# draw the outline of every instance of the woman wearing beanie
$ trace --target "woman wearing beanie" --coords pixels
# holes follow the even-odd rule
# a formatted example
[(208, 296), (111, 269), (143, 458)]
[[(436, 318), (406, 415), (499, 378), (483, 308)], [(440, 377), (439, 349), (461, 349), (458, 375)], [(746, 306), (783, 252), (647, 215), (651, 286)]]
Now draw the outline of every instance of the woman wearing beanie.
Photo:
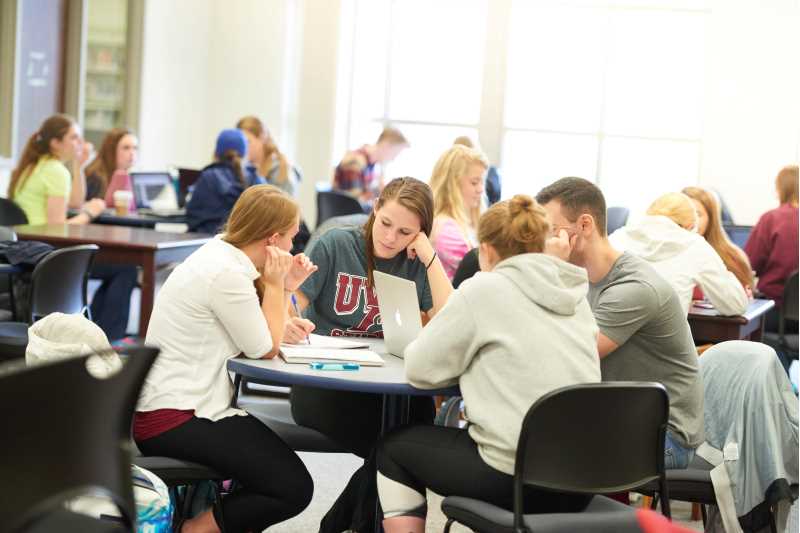
[[(427, 508), (426, 488), (442, 496), (457, 495), (479, 499), (510, 509), (512, 505), (514, 462), (520, 428), (528, 408), (544, 395), (562, 386), (601, 381), (601, 374), (596, 342), (597, 327), (586, 297), (589, 286), (586, 270), (548, 254), (560, 237), (547, 238), (551, 230), (545, 210), (529, 196), (521, 195), (495, 204), (480, 217), (478, 227), (480, 273), (463, 283), (405, 351), (405, 372), (410, 383), (419, 388), (428, 389), (459, 384), (470, 422), (467, 429), (414, 424), (395, 429), (379, 442), (377, 450), (377, 483), (385, 532), (424, 533)], [(524, 496), (526, 512), (578, 511), (586, 506), (586, 498), (526, 487)]]
[(238, 129), (224, 129), (217, 137), (214, 162), (202, 170), (187, 206), (187, 219), (189, 231), (213, 234), (218, 232), (225, 222), (236, 201), (245, 189), (252, 185), (265, 183), (255, 173), (246, 171), (243, 161), (248, 151), (247, 141), (242, 131)]

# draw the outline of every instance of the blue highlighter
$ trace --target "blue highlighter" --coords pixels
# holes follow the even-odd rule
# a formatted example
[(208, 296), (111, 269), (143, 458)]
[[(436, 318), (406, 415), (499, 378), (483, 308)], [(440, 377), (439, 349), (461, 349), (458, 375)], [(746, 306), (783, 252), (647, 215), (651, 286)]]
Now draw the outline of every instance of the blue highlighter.
[(360, 369), (360, 365), (356, 363), (334, 363), (314, 362), (310, 362), (309, 365), (311, 369), (318, 370), (346, 371), (356, 371)]

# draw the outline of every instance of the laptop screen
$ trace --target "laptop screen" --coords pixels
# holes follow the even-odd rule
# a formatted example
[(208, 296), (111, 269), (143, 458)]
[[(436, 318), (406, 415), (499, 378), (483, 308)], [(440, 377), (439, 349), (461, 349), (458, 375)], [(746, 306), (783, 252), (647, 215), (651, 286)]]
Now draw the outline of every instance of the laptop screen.
[(135, 202), (137, 209), (174, 209), (178, 208), (177, 195), (170, 174), (165, 172), (135, 172), (131, 174), (131, 179)]

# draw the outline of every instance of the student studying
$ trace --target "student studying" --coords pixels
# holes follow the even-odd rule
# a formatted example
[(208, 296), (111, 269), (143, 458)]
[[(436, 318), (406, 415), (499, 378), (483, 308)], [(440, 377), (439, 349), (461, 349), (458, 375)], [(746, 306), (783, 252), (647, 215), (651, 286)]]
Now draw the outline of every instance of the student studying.
[[(364, 227), (333, 229), (323, 235), (308, 252), (310, 259), (320, 270), (303, 283), (297, 292), (299, 307), (316, 327), (316, 333), (337, 336), (382, 337), (382, 325), (374, 284), (374, 270), (415, 281), (420, 312), (432, 317), (443, 308), (453, 289), (429, 240), (433, 219), (433, 200), (430, 186), (414, 178), (398, 178), (388, 183), (376, 202), (375, 208)], [(291, 394), (292, 414), (296, 422), (326, 434), (342, 446), (363, 458), (370, 457), (379, 433), (382, 409), (381, 397), (373, 394), (335, 391), (295, 386)], [(321, 531), (339, 531), (371, 522), (375, 492), (373, 487), (366, 502), (357, 500), (364, 484), (374, 485), (374, 473), (371, 464), (367, 464), (354, 474), (338, 501), (322, 521)], [(427, 397), (414, 397), (411, 401), (411, 420), (429, 424), (433, 419), (433, 402)], [(299, 331), (288, 339), (297, 342), (303, 338)]]
[(185, 523), (184, 530), (219, 531), (236, 532), (260, 531), (299, 513), (309, 504), (314, 485), (301, 459), (271, 430), (242, 410), (230, 407), (233, 388), (226, 366), (227, 360), (242, 353), (249, 358), (273, 358), (278, 352), (284, 332), (289, 294), (317, 269), (305, 256), (288, 254), (299, 227), (299, 208), (295, 202), (274, 186), (260, 185), (248, 188), (236, 202), (222, 234), (200, 248), (174, 270), (158, 294), (145, 341), (162, 350), (144, 384), (134, 420), (134, 437), (140, 450), (147, 455), (163, 455), (199, 462), (239, 481), (243, 485), (223, 500), (220, 514), (209, 509)]
[[(434, 388), (459, 383), (469, 417), (468, 429), (418, 425), (399, 428), (382, 439), (378, 448), (378, 486), (386, 533), (424, 533), (427, 512), (426, 488), (440, 494), (465, 496), (512, 508), (514, 458), (522, 420), (530, 406), (540, 397), (564, 385), (601, 381), (596, 339), (597, 327), (586, 299), (588, 283), (586, 270), (546, 253), (550, 227), (544, 210), (529, 196), (519, 195), (494, 205), (480, 219), (478, 234), (481, 272), (463, 283), (405, 352), (406, 373), (410, 383), (421, 388)], [(587, 498), (528, 488), (524, 494), (526, 512), (578, 511), (586, 505)]]
[(648, 262), (627, 252), (620, 252), (611, 245), (606, 234), (606, 207), (604, 195), (595, 184), (581, 178), (570, 177), (559, 180), (541, 190), (535, 198), (548, 212), (554, 235), (559, 237), (560, 245), (558, 256), (587, 270), (589, 281), (588, 300), (599, 329), (598, 346), (603, 381), (623, 380), (660, 382), (666, 387), (670, 400), (668, 429), (665, 442), (665, 467), (669, 469), (686, 468), (694, 456), (694, 451), (703, 441), (703, 382), (698, 370), (697, 355), (685, 311), (675, 290)]

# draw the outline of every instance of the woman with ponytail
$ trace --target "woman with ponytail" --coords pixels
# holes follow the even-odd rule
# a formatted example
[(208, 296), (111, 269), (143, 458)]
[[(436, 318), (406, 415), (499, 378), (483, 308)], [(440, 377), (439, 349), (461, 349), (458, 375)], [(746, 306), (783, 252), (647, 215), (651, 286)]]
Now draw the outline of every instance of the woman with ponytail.
[[(405, 350), (406, 378), (416, 387), (434, 389), (459, 383), (470, 422), (468, 429), (415, 425), (398, 428), (382, 439), (377, 448), (377, 483), (386, 532), (425, 532), (426, 488), (443, 496), (456, 495), (480, 499), (508, 509), (512, 508), (514, 463), (520, 428), (527, 409), (543, 395), (560, 387), (601, 380), (596, 338), (598, 331), (586, 298), (588, 284), (587, 271), (546, 253), (550, 228), (544, 209), (529, 196), (521, 195), (495, 204), (480, 217), (478, 230), (480, 273), (463, 283), (450, 297), (447, 304)], [(525, 512), (567, 512), (583, 509), (586, 497), (525, 488)]]
[[(7, 196), (20, 206), (26, 214), (29, 224), (88, 224), (102, 212), (106, 205), (102, 198), (94, 198), (84, 202), (86, 186), (80, 168), (87, 158), (88, 152), (81, 137), (80, 127), (67, 115), (55, 115), (48, 118), (26, 144), (18, 165), (12, 173)], [(89, 277), (103, 281), (91, 300), (91, 313), (93, 321), (99, 325), (111, 341), (125, 337), (128, 320), (131, 294), (137, 282), (137, 268), (130, 265), (108, 265), (96, 264), (92, 269)], [(67, 206), (80, 209), (79, 214), (67, 219)], [(72, 168), (72, 177), (67, 167), (68, 163)]]
[[(17, 166), (12, 172), (7, 196), (21, 207), (32, 225), (69, 223), (74, 224), (88, 224), (106, 208), (103, 200), (97, 199), (84, 202), (85, 184), (80, 168), (87, 158), (88, 154), (82, 138), (79, 126), (68, 115), (52, 115), (43, 122), (38, 131), (31, 136), (26, 144)], [(67, 219), (67, 207), (82, 209), (78, 215)]]
[(215, 151), (215, 162), (203, 169), (196, 183), (190, 199), (186, 207), (189, 231), (214, 234), (223, 227), (234, 205), (243, 191), (252, 185), (263, 184), (264, 180), (245, 167), (244, 160), (248, 152), (248, 143), (242, 131), (238, 129), (225, 129), (218, 135)]
[(236, 127), (242, 131), (247, 139), (248, 145), (247, 159), (252, 164), (257, 175), (264, 178), (266, 182), (283, 190), (291, 196), (295, 196), (301, 176), (299, 169), (295, 166), (291, 165), (285, 155), (281, 153), (268, 129), (264, 125), (261, 120), (254, 116), (246, 116), (237, 122)]

